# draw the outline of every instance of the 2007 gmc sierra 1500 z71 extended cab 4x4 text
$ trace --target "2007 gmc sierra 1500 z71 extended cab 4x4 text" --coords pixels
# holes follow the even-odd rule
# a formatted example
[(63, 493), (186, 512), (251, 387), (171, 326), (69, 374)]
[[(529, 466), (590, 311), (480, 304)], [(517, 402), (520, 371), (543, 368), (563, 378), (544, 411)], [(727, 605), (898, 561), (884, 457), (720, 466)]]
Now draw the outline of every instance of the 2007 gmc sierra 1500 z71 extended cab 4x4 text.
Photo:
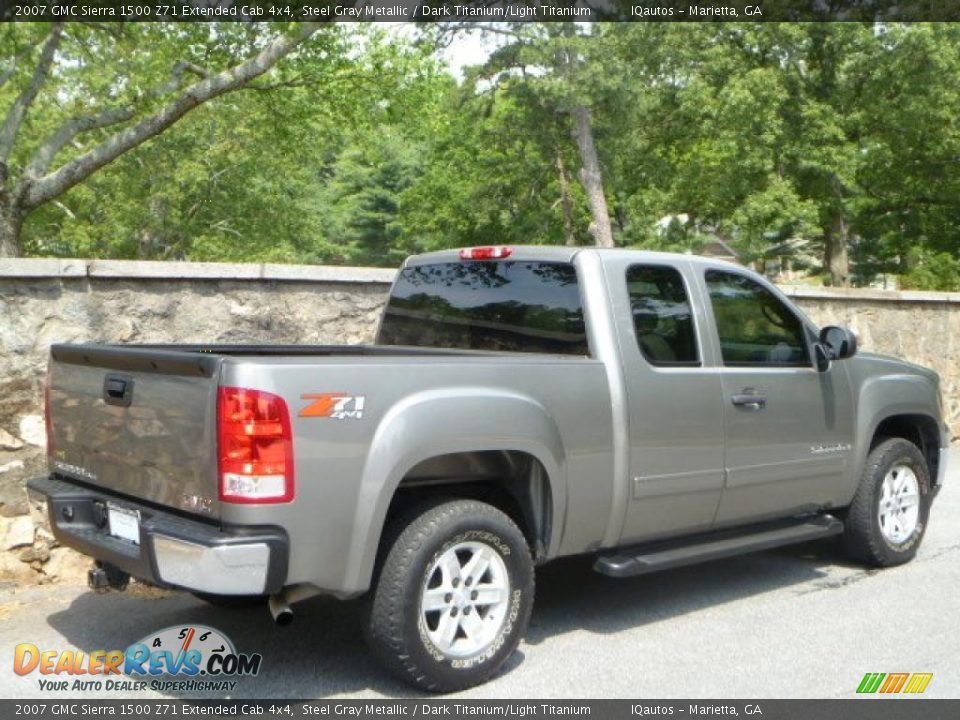
[(406, 260), (396, 279), (373, 346), (141, 346), (53, 345), (46, 389), (50, 474), (30, 481), (30, 492), (44, 498), (57, 540), (97, 559), (90, 584), (122, 587), (129, 576), (191, 591), (213, 603), (264, 597), (278, 622), (290, 621), (290, 604), (318, 592), (345, 598), (368, 594), (368, 644), (387, 667), (411, 683), (438, 692), (482, 683), (514, 652), (527, 627), (533, 603), (535, 565), (566, 555), (593, 553), (596, 571), (618, 578), (837, 534), (850, 556), (873, 566), (894, 566), (914, 557), (926, 529), (931, 503), (944, 478), (947, 442), (936, 373), (906, 362), (856, 351), (856, 336), (839, 327), (817, 328), (768, 281), (739, 266), (692, 256), (621, 250), (494, 246), (420, 255)]

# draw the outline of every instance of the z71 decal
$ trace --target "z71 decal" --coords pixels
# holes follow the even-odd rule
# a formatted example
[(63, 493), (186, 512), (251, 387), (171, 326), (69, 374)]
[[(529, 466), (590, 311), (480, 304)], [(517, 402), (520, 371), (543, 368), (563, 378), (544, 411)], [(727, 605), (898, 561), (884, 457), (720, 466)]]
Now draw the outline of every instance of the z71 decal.
[(339, 420), (348, 419), (362, 419), (365, 402), (365, 396), (357, 396), (340, 393), (325, 393), (321, 394), (302, 394), (301, 399), (312, 401), (298, 413), (300, 417), (330, 418)]

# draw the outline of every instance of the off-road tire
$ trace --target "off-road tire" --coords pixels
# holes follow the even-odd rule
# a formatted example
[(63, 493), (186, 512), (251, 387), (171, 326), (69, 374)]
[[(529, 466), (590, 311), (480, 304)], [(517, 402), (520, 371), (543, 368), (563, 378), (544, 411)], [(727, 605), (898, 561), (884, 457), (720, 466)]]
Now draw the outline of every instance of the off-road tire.
[[(876, 567), (888, 567), (903, 564), (913, 559), (916, 554), (926, 529), (931, 502), (931, 485), (928, 466), (920, 449), (910, 441), (900, 438), (891, 438), (879, 442), (869, 454), (853, 501), (844, 514), (845, 530), (841, 540), (843, 549), (850, 559)], [(919, 511), (915, 529), (903, 542), (895, 544), (886, 538), (881, 530), (878, 512), (884, 477), (897, 463), (906, 465), (915, 473), (919, 487)]]
[[(396, 676), (418, 688), (433, 692), (453, 692), (483, 683), (493, 675), (515, 651), (528, 626), (534, 599), (534, 575), (532, 558), (524, 535), (507, 515), (488, 504), (472, 500), (443, 500), (424, 503), (405, 516), (405, 524), (386, 537), (386, 547), (370, 602), (366, 631), (367, 642), (374, 656)], [(452, 658), (443, 654), (430, 640), (423, 625), (421, 613), (421, 594), (427, 582), (428, 573), (444, 552), (463, 542), (481, 542), (497, 553), (505, 566), (509, 581), (508, 603), (502, 626), (491, 643), (474, 657)]]

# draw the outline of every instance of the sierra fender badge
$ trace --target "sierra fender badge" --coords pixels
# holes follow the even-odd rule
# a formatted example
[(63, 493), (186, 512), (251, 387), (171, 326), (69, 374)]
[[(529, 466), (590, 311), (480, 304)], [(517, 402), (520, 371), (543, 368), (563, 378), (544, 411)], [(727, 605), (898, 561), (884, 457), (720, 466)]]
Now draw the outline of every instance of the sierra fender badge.
[(349, 419), (362, 419), (365, 402), (365, 396), (358, 396), (341, 393), (333, 393), (311, 394), (302, 394), (301, 399), (311, 402), (299, 412), (299, 417), (316, 418), (328, 418), (340, 420)]
[(851, 448), (850, 444), (837, 443), (830, 445), (822, 445), (812, 446), (810, 450), (811, 454), (822, 454), (842, 452), (848, 452)]

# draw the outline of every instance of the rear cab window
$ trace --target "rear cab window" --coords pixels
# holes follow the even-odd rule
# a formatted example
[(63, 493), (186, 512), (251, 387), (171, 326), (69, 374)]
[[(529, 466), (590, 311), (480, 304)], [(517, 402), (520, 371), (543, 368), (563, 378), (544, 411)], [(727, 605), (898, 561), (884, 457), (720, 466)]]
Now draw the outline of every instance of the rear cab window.
[(589, 356), (582, 301), (576, 270), (572, 264), (564, 262), (498, 261), (447, 262), (410, 266), (400, 272), (385, 310), (378, 337), (378, 344), (478, 350)]

